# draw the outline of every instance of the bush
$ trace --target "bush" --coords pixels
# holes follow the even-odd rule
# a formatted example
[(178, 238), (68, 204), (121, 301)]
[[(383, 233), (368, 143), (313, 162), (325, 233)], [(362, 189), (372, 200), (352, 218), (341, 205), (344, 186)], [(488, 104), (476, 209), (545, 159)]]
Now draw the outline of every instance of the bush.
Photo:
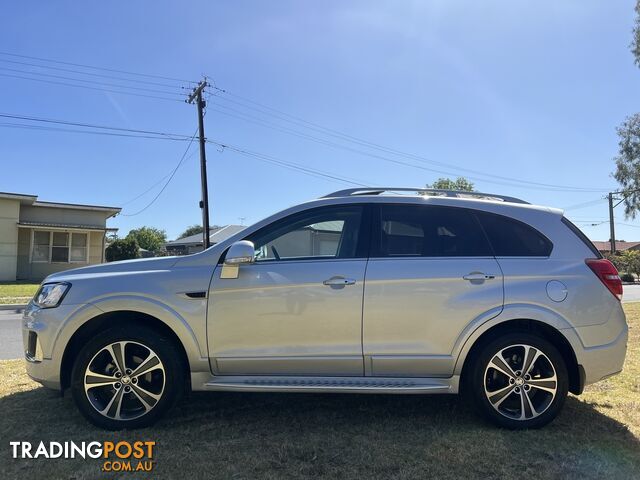
[(107, 262), (122, 260), (134, 259), (138, 257), (139, 251), (139, 247), (135, 239), (131, 238), (127, 238), (123, 239), (119, 239), (115, 240), (108, 245), (105, 252), (105, 255)]
[(622, 281), (625, 282), (635, 282), (635, 278), (633, 274), (629, 273), (623, 273), (621, 276)]

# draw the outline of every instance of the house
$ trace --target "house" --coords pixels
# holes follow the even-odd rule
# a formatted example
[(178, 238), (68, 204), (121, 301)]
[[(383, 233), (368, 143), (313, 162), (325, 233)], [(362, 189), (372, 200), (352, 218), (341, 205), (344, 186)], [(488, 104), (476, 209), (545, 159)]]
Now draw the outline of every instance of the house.
[(105, 232), (118, 230), (106, 227), (106, 221), (120, 212), (120, 208), (112, 207), (39, 201), (37, 196), (24, 194), (0, 192), (0, 281), (30, 280), (38, 282), (50, 274), (67, 269), (104, 262), (105, 240)]
[[(638, 241), (631, 242), (623, 241), (616, 241), (615, 244), (617, 253), (628, 250), (640, 250), (640, 242)], [(597, 248), (600, 253), (610, 253), (611, 249), (611, 245), (610, 241), (593, 241), (594, 246)]]
[[(203, 250), (203, 235), (200, 233), (168, 242), (164, 246), (168, 253), (174, 255), (184, 255), (196, 253)], [(246, 228), (246, 226), (240, 225), (229, 225), (221, 227), (209, 229), (209, 237), (211, 245), (214, 245), (232, 236)]]

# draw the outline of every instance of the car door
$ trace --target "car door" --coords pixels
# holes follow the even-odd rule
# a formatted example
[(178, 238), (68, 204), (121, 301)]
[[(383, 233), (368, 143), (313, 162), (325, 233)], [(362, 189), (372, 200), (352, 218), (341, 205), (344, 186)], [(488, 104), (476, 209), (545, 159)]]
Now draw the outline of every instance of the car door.
[(450, 376), (454, 367), (453, 348), (464, 329), (475, 319), (483, 315), (495, 316), (501, 311), (503, 303), (503, 281), (501, 272), (478, 221), (472, 211), (465, 208), (408, 204), (381, 204), (373, 215), (372, 252), (367, 268), (363, 318), (363, 346), (366, 374), (376, 376)]
[(246, 238), (254, 243), (256, 254), (255, 263), (240, 266), (238, 279), (220, 278), (221, 264), (215, 270), (209, 296), (208, 337), (214, 373), (222, 375), (327, 375), (363, 376), (362, 339), (362, 300), (369, 236), (363, 225), (368, 222), (363, 205), (317, 207), (279, 220)]

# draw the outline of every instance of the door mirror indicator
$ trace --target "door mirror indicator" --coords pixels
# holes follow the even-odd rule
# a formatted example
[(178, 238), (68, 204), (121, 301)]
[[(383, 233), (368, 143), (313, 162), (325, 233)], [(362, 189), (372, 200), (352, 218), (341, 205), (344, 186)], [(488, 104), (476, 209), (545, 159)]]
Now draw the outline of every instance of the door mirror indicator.
[(223, 279), (234, 279), (239, 277), (239, 266), (243, 264), (252, 264), (255, 260), (255, 248), (253, 242), (242, 240), (232, 244), (226, 254), (222, 268), (220, 278)]

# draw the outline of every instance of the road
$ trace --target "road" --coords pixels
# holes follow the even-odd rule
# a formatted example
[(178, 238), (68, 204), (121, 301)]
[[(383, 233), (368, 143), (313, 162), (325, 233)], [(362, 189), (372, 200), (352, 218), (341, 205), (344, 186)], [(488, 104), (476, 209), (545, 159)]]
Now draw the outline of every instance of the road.
[(14, 311), (0, 311), (0, 360), (23, 358), (23, 350), (21, 328), (21, 322), (22, 314)]
[[(21, 313), (17, 313), (13, 311), (0, 311), (0, 360), (19, 358), (23, 358), (23, 350), (21, 328)], [(623, 292), (623, 303), (640, 301), (640, 285), (625, 285)]]

